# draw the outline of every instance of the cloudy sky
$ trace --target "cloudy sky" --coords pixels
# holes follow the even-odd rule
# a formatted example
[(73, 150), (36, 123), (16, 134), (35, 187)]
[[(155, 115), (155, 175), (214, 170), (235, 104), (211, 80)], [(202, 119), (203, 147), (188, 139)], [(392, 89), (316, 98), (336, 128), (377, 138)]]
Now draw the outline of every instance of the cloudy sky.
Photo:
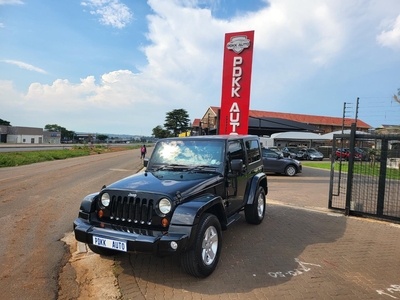
[(14, 126), (43, 127), (47, 124), (57, 124), (73, 131), (122, 134), (151, 135), (153, 127), (164, 124), (166, 113), (175, 109), (187, 109), (191, 120), (201, 118), (209, 106), (220, 106), (224, 41), (225, 33), (255, 30), (250, 109), (338, 117), (355, 117), (356, 98), (361, 98), (357, 117), (373, 126), (400, 123), (400, 104), (393, 99), (400, 86), (400, 0), (246, 0), (7, 0), (0, 0), (0, 119), (8, 121)]

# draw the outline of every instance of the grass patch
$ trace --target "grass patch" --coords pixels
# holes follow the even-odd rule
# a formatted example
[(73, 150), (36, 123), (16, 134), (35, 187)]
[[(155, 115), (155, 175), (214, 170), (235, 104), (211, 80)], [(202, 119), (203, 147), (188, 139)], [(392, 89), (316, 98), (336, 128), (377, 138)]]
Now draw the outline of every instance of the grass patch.
[(24, 165), (47, 161), (66, 159), (75, 157), (86, 156), (94, 154), (99, 154), (111, 152), (127, 150), (132, 149), (136, 149), (140, 146), (134, 147), (135, 146), (109, 148), (109, 147), (102, 145), (87, 146), (87, 145), (77, 146), (73, 146), (71, 149), (53, 150), (14, 152), (10, 152), (0, 153), (0, 167), (11, 167)]
[[(371, 164), (368, 162), (360, 162), (356, 161), (354, 165), (354, 169), (353, 170), (354, 174), (359, 174), (368, 176), (379, 177), (380, 175), (380, 163)], [(306, 167), (311, 167), (330, 170), (331, 168), (331, 162), (302, 162), (302, 165)], [(393, 179), (400, 180), (400, 170), (387, 168), (386, 171), (386, 179)], [(348, 162), (342, 161), (341, 168), (341, 172), (348, 172)], [(339, 171), (340, 167), (340, 162), (335, 161), (334, 166), (335, 171)]]
[(53, 150), (21, 152), (8, 152), (0, 154), (0, 167), (9, 167), (25, 165), (30, 164), (47, 161), (57, 160), (90, 155), (90, 149), (64, 149), (62, 150)]

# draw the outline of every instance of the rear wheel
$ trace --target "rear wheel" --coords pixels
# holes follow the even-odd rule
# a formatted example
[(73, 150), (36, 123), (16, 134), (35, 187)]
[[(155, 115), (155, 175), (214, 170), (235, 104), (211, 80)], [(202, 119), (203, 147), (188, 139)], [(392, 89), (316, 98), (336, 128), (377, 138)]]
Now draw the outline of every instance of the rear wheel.
[(204, 214), (201, 219), (198, 225), (198, 230), (195, 237), (195, 241), (192, 249), (181, 254), (180, 261), (181, 259), (181, 265), (185, 272), (193, 276), (203, 278), (209, 276), (215, 269), (219, 260), (221, 249), (222, 236), (220, 223), (216, 216), (211, 214)]
[(94, 253), (105, 256), (111, 256), (115, 255), (119, 253), (119, 251), (114, 250), (101, 247), (100, 247), (93, 245), (89, 244), (88, 246)]
[(266, 200), (265, 192), (263, 188), (259, 187), (255, 196), (253, 200), (252, 204), (247, 204), (245, 207), (245, 211), (244, 209), (246, 221), (251, 224), (256, 224), (256, 225), (260, 224), (263, 220), (265, 214)]
[(285, 169), (285, 174), (288, 176), (294, 176), (297, 172), (296, 168), (294, 168), (296, 167), (292, 165), (288, 165)]

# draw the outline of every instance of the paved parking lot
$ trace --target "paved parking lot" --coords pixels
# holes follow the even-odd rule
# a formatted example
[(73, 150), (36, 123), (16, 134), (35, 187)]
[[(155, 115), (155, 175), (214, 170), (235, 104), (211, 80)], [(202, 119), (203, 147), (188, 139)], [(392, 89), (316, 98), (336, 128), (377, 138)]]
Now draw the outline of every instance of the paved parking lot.
[[(373, 220), (345, 216), (327, 209), (329, 182), (329, 171), (306, 168), (302, 175), (293, 177), (268, 175), (269, 186), (267, 214), (263, 223), (258, 226), (247, 224), (244, 217), (223, 232), (223, 247), (219, 265), (213, 274), (203, 280), (188, 275), (181, 270), (178, 257), (159, 258), (146, 254), (120, 254), (112, 259), (88, 253), (85, 258), (96, 261), (88, 264), (88, 268), (94, 273), (90, 275), (92, 290), (86, 295), (93, 295), (93, 290), (104, 299), (120, 299), (116, 294), (121, 293), (121, 299), (300, 299), (400, 299), (400, 225)], [(84, 253), (80, 253), (75, 260), (82, 261)], [(90, 299), (94, 297), (81, 294), (81, 299)], [(116, 282), (112, 272), (117, 276)], [(108, 265), (109, 271), (104, 270)]]
[[(179, 261), (176, 257), (158, 258), (143, 254), (121, 254), (115, 258), (119, 287), (124, 299), (400, 299), (400, 225), (345, 216), (325, 210), (328, 195), (323, 195), (327, 189), (324, 177), (310, 169), (301, 177), (269, 176), (271, 191), (268, 197), (267, 215), (262, 225), (256, 226), (247, 224), (243, 218), (231, 226), (223, 235), (223, 247), (220, 262), (215, 272), (206, 279), (198, 279), (183, 273), (179, 266)], [(315, 181), (312, 188), (301, 181), (310, 182)], [(284, 194), (289, 198), (287, 202), (280, 201)], [(290, 203), (297, 200), (296, 206)], [(317, 201), (318, 193), (321, 199)]]

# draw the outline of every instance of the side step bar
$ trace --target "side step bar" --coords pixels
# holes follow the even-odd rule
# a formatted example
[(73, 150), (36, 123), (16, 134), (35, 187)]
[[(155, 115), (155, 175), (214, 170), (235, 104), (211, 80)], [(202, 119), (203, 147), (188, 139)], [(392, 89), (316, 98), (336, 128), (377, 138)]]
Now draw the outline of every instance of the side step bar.
[(228, 220), (227, 226), (231, 225), (234, 222), (240, 219), (241, 219), (242, 215), (242, 214), (237, 213), (237, 214), (232, 215)]

